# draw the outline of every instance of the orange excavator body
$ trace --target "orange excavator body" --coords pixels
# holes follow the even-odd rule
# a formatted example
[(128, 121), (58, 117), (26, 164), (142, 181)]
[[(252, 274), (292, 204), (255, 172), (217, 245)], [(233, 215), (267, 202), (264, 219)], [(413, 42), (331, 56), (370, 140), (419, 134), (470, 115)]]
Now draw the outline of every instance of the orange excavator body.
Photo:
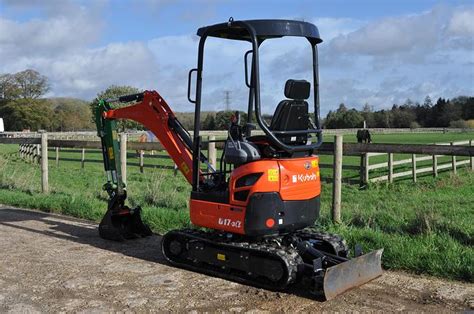
[[(293, 201), (302, 202), (319, 198), (321, 188), (320, 182), (319, 159), (316, 155), (299, 158), (277, 159), (263, 159), (245, 164), (232, 170), (229, 178), (227, 202), (213, 201), (212, 196), (204, 200), (191, 197), (189, 205), (191, 222), (197, 226), (246, 235), (246, 225), (255, 223), (246, 217), (247, 211), (252, 195), (277, 194), (283, 203)], [(175, 119), (175, 115), (164, 99), (157, 91), (145, 91), (141, 101), (129, 106), (106, 111), (103, 115), (105, 119), (127, 119), (137, 121), (149, 129), (158, 139), (189, 183), (192, 183), (192, 152), (179, 135), (170, 125), (170, 119)], [(258, 234), (267, 234), (278, 233), (279, 229), (286, 226), (286, 216), (292, 213), (287, 213), (283, 207), (275, 216), (274, 208), (265, 213), (263, 209), (259, 208), (253, 210), (262, 211), (253, 214), (259, 216), (259, 225), (251, 227), (253, 231), (258, 230)], [(247, 176), (258, 176), (252, 184), (241, 183)], [(205, 179), (200, 175), (201, 181)]]

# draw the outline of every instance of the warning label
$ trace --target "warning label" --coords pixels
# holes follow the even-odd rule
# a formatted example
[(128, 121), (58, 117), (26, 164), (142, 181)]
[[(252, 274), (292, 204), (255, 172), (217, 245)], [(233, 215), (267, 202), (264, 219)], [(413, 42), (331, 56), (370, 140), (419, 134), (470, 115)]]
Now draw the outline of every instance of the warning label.
[(275, 182), (279, 181), (279, 170), (277, 169), (268, 169), (268, 181), (271, 182)]
[(183, 173), (187, 175), (190, 171), (190, 170), (186, 163), (183, 161), (181, 164), (181, 168), (183, 172)]

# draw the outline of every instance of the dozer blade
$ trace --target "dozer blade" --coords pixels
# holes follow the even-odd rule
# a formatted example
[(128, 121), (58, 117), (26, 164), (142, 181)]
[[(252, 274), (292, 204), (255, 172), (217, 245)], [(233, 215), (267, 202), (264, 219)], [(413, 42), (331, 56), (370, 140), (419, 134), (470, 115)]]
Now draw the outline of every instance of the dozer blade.
[(382, 275), (381, 260), (383, 249), (379, 249), (358, 257), (329, 268), (325, 272), (323, 287), (326, 300), (332, 299), (338, 295), (350, 289), (357, 287), (374, 279)]

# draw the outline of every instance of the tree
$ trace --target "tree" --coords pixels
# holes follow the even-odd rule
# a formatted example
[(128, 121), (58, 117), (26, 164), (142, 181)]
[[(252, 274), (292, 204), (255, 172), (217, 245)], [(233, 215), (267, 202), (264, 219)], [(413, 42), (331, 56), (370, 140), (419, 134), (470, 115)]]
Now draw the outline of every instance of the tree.
[(432, 106), (432, 101), (429, 95), (428, 94), (425, 98), (423, 105), (426, 107), (431, 108)]
[(213, 113), (208, 113), (206, 117), (202, 123), (202, 124), (201, 128), (204, 130), (214, 130), (216, 129), (216, 125), (214, 115)]
[(49, 86), (47, 77), (42, 75), (38, 72), (31, 69), (27, 69), (27, 70), (20, 72), (14, 74), (14, 80), (18, 88), (19, 92), (19, 97), (26, 99), (34, 99), (39, 97), (45, 94), (49, 90)]
[(364, 105), (361, 113), (363, 117), (366, 122), (367, 127), (374, 127), (375, 123), (373, 111), (371, 106), (367, 103), (364, 104), (366, 105)]
[(0, 99), (7, 99), (5, 100), (17, 99), (19, 96), (19, 89), (15, 82), (14, 77), (12, 74), (2, 74), (4, 75), (0, 75)]
[(341, 103), (338, 108), (337, 111), (338, 112), (346, 112), (347, 110), (347, 108), (344, 103)]
[(49, 90), (49, 86), (47, 77), (32, 69), (28, 69), (14, 74), (5, 74), (0, 76), (0, 98), (11, 100), (20, 98), (27, 99), (35, 99), (45, 94)]
[[(92, 115), (92, 120), (95, 124), (95, 111), (100, 99), (108, 99), (117, 98), (120, 96), (131, 94), (135, 94), (141, 91), (137, 88), (129, 86), (122, 86), (112, 85), (105, 90), (97, 94), (97, 98), (93, 100), (90, 104), (90, 108)], [(129, 120), (118, 120), (117, 127), (122, 131), (129, 129), (143, 129), (142, 125), (135, 121)], [(128, 106), (132, 103), (114, 103), (112, 107), (117, 108)]]
[(54, 110), (56, 123), (55, 128), (59, 131), (75, 131), (89, 129), (93, 128), (91, 121), (91, 113), (87, 105), (74, 103), (74, 102), (65, 100), (58, 104)]
[(405, 105), (402, 106), (392, 110), (391, 115), (391, 127), (396, 128), (409, 128), (412, 123), (412, 122), (416, 121), (416, 115), (411, 108)]
[(463, 120), (457, 120), (455, 121), (451, 121), (449, 126), (452, 128), (456, 128), (465, 129), (469, 128), (467, 121)]
[(330, 111), (326, 117), (325, 126), (327, 128), (359, 128), (363, 126), (364, 116), (355, 109), (348, 110), (344, 104), (340, 104), (340, 105), (336, 112)]
[(374, 120), (375, 124), (374, 126), (378, 128), (390, 128), (391, 126), (390, 122), (391, 120), (391, 112), (386, 110), (379, 110), (381, 111), (374, 112)]
[[(217, 130), (228, 130), (230, 124), (231, 118), (235, 113), (235, 111), (220, 111), (216, 113), (215, 120), (215, 125)], [(241, 125), (244, 124), (247, 119), (247, 114), (244, 112), (240, 111), (240, 115)]]
[(459, 107), (462, 113), (462, 119), (467, 120), (474, 119), (474, 97), (458, 96), (460, 97), (452, 98), (451, 103), (457, 107)]
[(54, 112), (49, 104), (45, 100), (27, 99), (17, 99), (6, 102), (0, 106), (0, 116), (4, 117), (5, 127), (10, 130), (20, 131), (24, 129), (37, 130), (43, 129), (47, 130), (51, 130), (54, 128), (55, 116)]

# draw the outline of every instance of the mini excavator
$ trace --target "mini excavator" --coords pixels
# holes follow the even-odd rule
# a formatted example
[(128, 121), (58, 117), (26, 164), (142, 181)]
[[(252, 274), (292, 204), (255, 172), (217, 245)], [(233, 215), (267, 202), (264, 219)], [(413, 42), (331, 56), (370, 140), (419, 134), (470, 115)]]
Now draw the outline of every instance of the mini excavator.
[[(317, 151), (322, 143), (322, 132), (319, 120), (319, 88), (317, 44), (322, 43), (317, 26), (307, 22), (287, 20), (258, 20), (230, 21), (198, 29), (199, 43), (197, 68), (189, 70), (187, 99), (195, 105), (194, 130), (192, 137), (178, 120), (164, 98), (157, 91), (146, 91), (113, 99), (100, 100), (96, 108), (96, 120), (107, 178), (104, 188), (109, 194), (108, 209), (99, 226), (101, 238), (118, 241), (152, 235), (151, 229), (141, 220), (141, 207), (131, 208), (126, 205), (127, 191), (120, 172), (120, 154), (116, 128), (116, 119), (130, 119), (138, 122), (154, 133), (192, 187), (189, 204), (191, 221), (194, 226), (201, 227), (170, 231), (162, 236), (162, 253), (172, 265), (247, 284), (273, 290), (282, 290), (296, 283), (303, 284), (310, 291), (331, 299), (347, 290), (365, 283), (381, 275), (381, 249), (363, 255), (357, 248), (353, 258), (349, 258), (349, 248), (340, 236), (322, 232), (314, 227), (320, 213), (320, 172)], [(248, 108), (246, 121), (242, 122), (237, 112), (231, 120), (219, 167), (211, 165), (201, 149), (203, 143), (200, 135), (203, 61), (205, 42), (210, 37), (249, 42), (251, 47), (244, 55), (245, 83), (248, 89)], [(288, 79), (284, 88), (285, 99), (278, 104), (269, 124), (262, 117), (259, 66), (259, 48), (263, 42), (288, 36), (305, 37), (312, 50), (312, 84), (305, 80)], [(191, 97), (192, 74), (196, 74), (195, 96)], [(312, 91), (313, 114), (307, 102)], [(113, 103), (128, 103), (125, 107), (113, 108)], [(251, 135), (259, 126), (261, 135)]]

